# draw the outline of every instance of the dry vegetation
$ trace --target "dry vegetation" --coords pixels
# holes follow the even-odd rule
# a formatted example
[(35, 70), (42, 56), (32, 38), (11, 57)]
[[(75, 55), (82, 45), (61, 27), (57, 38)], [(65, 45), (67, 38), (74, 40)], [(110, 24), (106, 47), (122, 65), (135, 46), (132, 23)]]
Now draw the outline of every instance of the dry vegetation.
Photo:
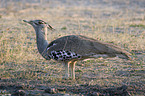
[[(40, 0), (42, 4), (38, 3), (29, 3), (15, 2), (7, 3), (7, 6), (1, 7), (0, 10), (0, 95), (8, 94), (13, 93), (10, 86), (21, 86), (23, 90), (25, 90), (26, 94), (37, 95), (51, 95), (43, 92), (43, 90), (49, 87), (55, 87), (59, 86), (70, 87), (77, 86), (85, 84), (89, 84), (91, 86), (95, 85), (101, 87), (99, 88), (117, 87), (125, 85), (129, 88), (127, 90), (129, 95), (144, 95), (145, 90), (145, 24), (145, 8), (141, 3), (145, 3), (144, 0), (134, 0), (134, 2), (123, 0), (116, 0), (116, 2), (112, 0), (109, 2), (106, 0), (95, 3), (99, 5), (92, 4), (96, 0), (91, 0), (88, 5), (83, 5), (81, 0), (79, 2), (80, 6), (74, 5), (72, 1), (62, 2), (58, 0), (45, 3)], [(120, 46), (131, 53), (133, 60), (129, 61), (123, 60), (117, 58), (111, 59), (102, 59), (83, 61), (77, 63), (76, 70), (76, 80), (67, 80), (62, 78), (64, 75), (64, 69), (62, 65), (52, 60), (48, 61), (44, 60), (39, 54), (37, 50), (35, 39), (35, 33), (33, 28), (22, 21), (23, 19), (30, 20), (41, 19), (47, 22), (51, 25), (57, 30), (53, 31), (49, 31), (48, 40), (50, 41), (62, 36), (73, 34), (79, 34), (87, 36), (106, 42), (112, 43), (116, 45)], [(67, 94), (76, 95), (79, 93), (71, 92), (63, 91), (62, 94)]]

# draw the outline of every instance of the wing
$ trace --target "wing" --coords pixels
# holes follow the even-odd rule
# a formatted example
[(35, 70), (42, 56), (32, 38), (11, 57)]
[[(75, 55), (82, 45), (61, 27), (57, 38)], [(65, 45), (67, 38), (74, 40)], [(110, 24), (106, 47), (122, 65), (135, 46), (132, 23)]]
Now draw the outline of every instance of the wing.
[(111, 44), (104, 43), (94, 39), (79, 35), (68, 35), (70, 36), (65, 36), (57, 39), (53, 41), (49, 44), (47, 48), (48, 48), (48, 54), (50, 54), (52, 50), (53, 51), (61, 51), (59, 50), (71, 51), (75, 53), (80, 54), (82, 56), (91, 56), (97, 54), (106, 54), (111, 57), (115, 57), (117, 53), (118, 54), (127, 54), (127, 52), (120, 48)]

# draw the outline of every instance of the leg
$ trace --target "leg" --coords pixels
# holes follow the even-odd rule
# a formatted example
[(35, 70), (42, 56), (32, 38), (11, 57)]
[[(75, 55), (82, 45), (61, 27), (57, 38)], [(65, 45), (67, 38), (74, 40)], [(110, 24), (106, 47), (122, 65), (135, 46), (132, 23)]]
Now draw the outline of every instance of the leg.
[(69, 78), (69, 63), (68, 62), (64, 64), (65, 68), (65, 77), (68, 78)]
[(71, 70), (71, 75), (72, 79), (75, 79), (75, 65), (76, 61), (72, 61), (70, 64)]

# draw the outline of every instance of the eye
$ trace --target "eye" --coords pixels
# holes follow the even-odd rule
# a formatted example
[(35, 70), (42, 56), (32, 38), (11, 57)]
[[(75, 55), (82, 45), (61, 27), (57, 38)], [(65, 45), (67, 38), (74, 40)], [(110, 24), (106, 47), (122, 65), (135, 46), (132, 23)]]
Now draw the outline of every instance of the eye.
[(43, 24), (43, 22), (41, 21), (37, 22), (40, 24)]

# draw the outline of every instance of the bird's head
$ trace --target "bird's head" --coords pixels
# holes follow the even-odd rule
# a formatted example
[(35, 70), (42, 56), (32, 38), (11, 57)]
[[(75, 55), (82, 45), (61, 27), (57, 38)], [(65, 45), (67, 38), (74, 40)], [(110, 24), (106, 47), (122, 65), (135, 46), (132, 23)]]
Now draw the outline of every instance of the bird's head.
[(28, 23), (34, 27), (35, 28), (45, 28), (46, 27), (50, 29), (51, 30), (53, 30), (53, 28), (48, 24), (42, 20), (32, 20), (28, 21), (26, 20), (22, 20), (27, 23)]

